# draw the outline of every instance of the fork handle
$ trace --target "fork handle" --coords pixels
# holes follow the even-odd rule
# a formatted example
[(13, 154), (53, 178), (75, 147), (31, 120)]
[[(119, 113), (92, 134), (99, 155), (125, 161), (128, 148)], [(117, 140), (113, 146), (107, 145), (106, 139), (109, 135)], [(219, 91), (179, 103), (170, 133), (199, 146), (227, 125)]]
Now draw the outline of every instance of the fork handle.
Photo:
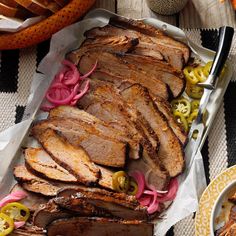
[(234, 33), (234, 28), (228, 26), (224, 26), (219, 29), (219, 39), (218, 46), (213, 62), (208, 78), (204, 83), (198, 84), (200, 85), (207, 88), (212, 89), (214, 89), (217, 81), (218, 76), (219, 76), (222, 69), (227, 59), (231, 46), (232, 40)]

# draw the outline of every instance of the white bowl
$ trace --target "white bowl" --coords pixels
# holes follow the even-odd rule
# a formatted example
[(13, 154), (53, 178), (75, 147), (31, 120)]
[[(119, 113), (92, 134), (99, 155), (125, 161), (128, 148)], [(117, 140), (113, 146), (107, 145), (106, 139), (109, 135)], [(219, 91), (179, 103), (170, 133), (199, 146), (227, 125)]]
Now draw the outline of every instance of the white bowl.
[[(212, 209), (210, 223), (210, 228), (211, 236), (212, 236), (216, 235), (213, 233), (218, 229), (224, 225), (222, 225), (216, 223), (216, 219), (219, 215), (222, 210), (222, 206), (225, 200), (225, 197), (229, 194), (230, 190), (231, 192), (234, 188), (236, 192), (236, 180), (232, 182), (225, 187), (218, 197)], [(224, 223), (226, 223), (225, 221)]]

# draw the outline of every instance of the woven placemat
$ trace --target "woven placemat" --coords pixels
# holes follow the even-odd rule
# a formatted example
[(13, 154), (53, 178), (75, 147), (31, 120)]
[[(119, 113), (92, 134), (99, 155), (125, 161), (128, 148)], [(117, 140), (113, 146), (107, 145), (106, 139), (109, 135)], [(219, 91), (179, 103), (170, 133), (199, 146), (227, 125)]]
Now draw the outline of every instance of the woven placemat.
[[(37, 46), (21, 50), (4, 51), (0, 52), (0, 109), (1, 107), (0, 131), (1, 131), (21, 121), (29, 93), (30, 86), (34, 72), (35, 72), (38, 64), (48, 51), (49, 49), (49, 40)], [(208, 137), (202, 150), (207, 181), (208, 183), (223, 170), (230, 166), (236, 164), (236, 121), (236, 77), (234, 73), (225, 95), (212, 129)], [(194, 30), (185, 30), (186, 35), (194, 42), (210, 49), (214, 50), (216, 49), (218, 32), (214, 29), (196, 29)], [(183, 220), (170, 230), (167, 235), (184, 236), (194, 236), (194, 215), (192, 215)], [(233, 57), (236, 53), (236, 40), (234, 39), (232, 53)]]

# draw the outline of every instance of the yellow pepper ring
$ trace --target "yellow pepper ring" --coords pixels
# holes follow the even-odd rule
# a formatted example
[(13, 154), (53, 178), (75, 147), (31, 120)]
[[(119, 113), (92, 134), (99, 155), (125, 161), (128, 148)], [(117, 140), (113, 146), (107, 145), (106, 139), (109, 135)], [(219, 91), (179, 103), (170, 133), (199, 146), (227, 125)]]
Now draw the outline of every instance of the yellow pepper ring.
[(130, 186), (128, 191), (127, 194), (132, 195), (136, 195), (136, 194), (138, 190), (138, 186), (136, 182), (132, 180), (130, 182)]
[(207, 77), (209, 76), (210, 70), (213, 62), (211, 61), (210, 61), (204, 66), (203, 70), (203, 74)]
[(199, 109), (200, 101), (201, 100), (193, 100), (191, 103), (191, 111), (193, 111), (197, 109)]
[(112, 185), (114, 190), (118, 192), (124, 192), (126, 193), (128, 191), (130, 183), (129, 178), (129, 176), (123, 171), (117, 171), (119, 172), (115, 172), (112, 177)]
[(187, 81), (192, 84), (195, 84), (199, 82), (197, 78), (194, 74), (194, 68), (192, 66), (188, 66), (184, 68), (183, 72)]
[(203, 68), (205, 67), (199, 66), (195, 68), (194, 67), (193, 73), (196, 78), (197, 78), (198, 82), (202, 82), (206, 81), (207, 77), (207, 75), (206, 77), (204, 73), (203, 72)]
[(196, 99), (200, 99), (202, 97), (203, 93), (203, 88), (196, 85), (195, 85), (188, 83), (187, 82), (186, 88), (186, 92), (189, 97)]
[(179, 111), (174, 111), (174, 112), (173, 114), (175, 119), (177, 123), (181, 124), (181, 125), (186, 133), (187, 131), (188, 133), (188, 123), (186, 119), (182, 114), (183, 113), (177, 112)]
[(176, 99), (171, 102), (172, 110), (173, 112), (177, 111), (181, 113), (184, 117), (188, 117), (191, 111), (191, 105), (189, 101), (185, 98), (178, 98), (180, 99)]
[(190, 128), (193, 122), (197, 117), (198, 113), (198, 110), (194, 110), (187, 119), (187, 121)]
[(30, 216), (30, 212), (28, 208), (24, 205), (20, 203), (16, 202), (6, 204), (1, 210), (1, 213), (3, 213), (7, 215), (11, 218), (16, 221), (27, 221)]
[(0, 236), (4, 236), (9, 234), (13, 231), (14, 227), (14, 224), (13, 219), (12, 219), (7, 215), (3, 213), (0, 213)]

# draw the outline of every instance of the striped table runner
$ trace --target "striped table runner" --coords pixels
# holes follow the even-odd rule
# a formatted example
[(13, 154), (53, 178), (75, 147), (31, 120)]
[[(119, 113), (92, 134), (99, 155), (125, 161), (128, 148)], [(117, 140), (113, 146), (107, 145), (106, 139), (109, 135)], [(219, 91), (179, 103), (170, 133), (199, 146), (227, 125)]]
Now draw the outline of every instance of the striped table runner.
[[(1, 110), (0, 115), (0, 131), (1, 131), (21, 121), (29, 93), (29, 90), (33, 75), (41, 59), (45, 56), (49, 49), (49, 40), (34, 47), (20, 50), (4, 51), (0, 52), (0, 106)], [(202, 150), (207, 181), (208, 183), (218, 175), (221, 171), (230, 166), (236, 164), (236, 82), (235, 84), (236, 76), (234, 75), (225, 94), (224, 99), (209, 135)], [(197, 29), (195, 30), (185, 30), (186, 34), (193, 41), (215, 51), (217, 43), (217, 30), (209, 29)], [(169, 236), (194, 236), (194, 215), (191, 215), (174, 226), (167, 234)], [(234, 40), (234, 46), (236, 46), (236, 40)], [(236, 54), (236, 52), (232, 50), (232, 54)]]

